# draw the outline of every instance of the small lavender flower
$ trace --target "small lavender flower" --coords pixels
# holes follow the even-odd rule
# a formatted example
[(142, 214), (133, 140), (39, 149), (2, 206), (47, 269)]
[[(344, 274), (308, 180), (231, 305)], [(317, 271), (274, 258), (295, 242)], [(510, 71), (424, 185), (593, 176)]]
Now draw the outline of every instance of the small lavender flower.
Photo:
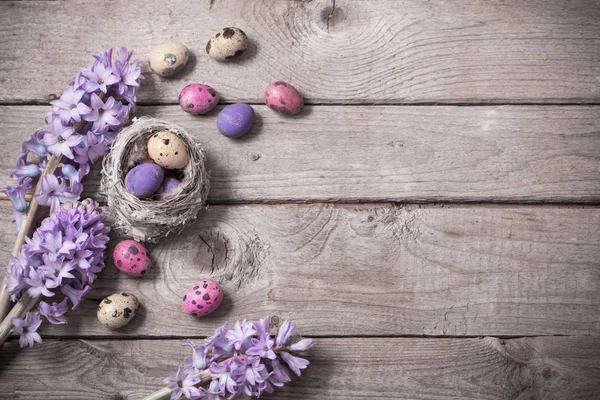
[(68, 310), (67, 297), (62, 302), (58, 303), (54, 303), (51, 305), (43, 301), (40, 302), (39, 307), (39, 311), (41, 315), (45, 316), (50, 323), (55, 324), (66, 324), (68, 321), (66, 316), (64, 315)]
[(86, 114), (90, 112), (90, 107), (81, 101), (82, 98), (86, 92), (81, 89), (76, 89), (72, 86), (68, 86), (63, 92), (59, 100), (54, 100), (49, 103), (54, 106), (52, 111), (60, 116), (60, 122), (63, 124), (68, 124), (72, 120), (77, 122), (81, 121), (81, 114)]
[(27, 203), (25, 197), (26, 192), (31, 189), (31, 180), (26, 180), (20, 185), (15, 187), (9, 186), (6, 187), (6, 190), (2, 191), (11, 199), (14, 209), (19, 212), (24, 213), (27, 209)]
[(22, 319), (17, 317), (11, 318), (11, 322), (13, 326), (12, 332), (16, 333), (20, 335), (19, 342), (21, 347), (27, 346), (32, 347), (34, 342), (41, 343), (42, 341), (41, 337), (37, 332), (37, 330), (41, 324), (39, 313), (35, 312), (27, 312), (25, 319)]
[(229, 344), (234, 346), (235, 350), (239, 351), (243, 348), (244, 350), (251, 346), (251, 342), (252, 338), (256, 333), (253, 327), (252, 322), (247, 322), (245, 319), (243, 322), (237, 321), (233, 328), (226, 333), (226, 337), (228, 340)]
[(56, 156), (65, 156), (70, 159), (74, 159), (72, 148), (78, 145), (82, 140), (81, 135), (75, 133), (74, 127), (68, 126), (63, 126), (59, 118), (54, 118), (50, 125), (50, 131), (44, 135), (44, 142), (47, 147), (48, 152), (49, 152)]
[[(99, 61), (101, 57), (103, 62), (97, 62), (89, 69), (82, 71), (82, 75), (88, 80), (83, 84), (83, 88), (89, 93), (99, 90), (104, 93), (108, 93), (108, 87), (120, 81), (120, 79), (108, 65), (110, 65), (110, 58), (107, 62), (105, 54), (101, 56), (95, 56)], [(112, 54), (112, 49), (110, 51)]]
[(175, 377), (168, 377), (163, 381), (173, 392), (171, 396), (171, 400), (175, 400), (183, 396), (191, 399), (199, 394), (201, 392), (194, 386), (201, 380), (198, 378), (193, 376), (193, 371), (187, 370), (181, 367), (178, 367)]
[(78, 195), (69, 192), (65, 180), (61, 177), (57, 177), (53, 174), (46, 174), (42, 179), (41, 188), (42, 186), (42, 193), (36, 196), (36, 201), (41, 205), (45, 205), (50, 207), (50, 212), (55, 213), (60, 206), (60, 202), (71, 202), (78, 199)]

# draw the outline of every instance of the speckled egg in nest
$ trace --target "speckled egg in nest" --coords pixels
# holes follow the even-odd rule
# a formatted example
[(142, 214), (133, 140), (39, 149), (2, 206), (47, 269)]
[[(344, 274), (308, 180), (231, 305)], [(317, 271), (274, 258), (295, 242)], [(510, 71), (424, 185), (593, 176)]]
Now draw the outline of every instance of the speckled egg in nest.
[[(113, 142), (112, 148), (104, 160), (102, 169), (101, 192), (107, 199), (106, 213), (114, 229), (139, 241), (155, 243), (167, 235), (180, 232), (186, 224), (193, 221), (201, 209), (205, 207), (209, 186), (209, 176), (205, 166), (205, 157), (203, 149), (196, 139), (179, 126), (168, 122), (148, 117), (143, 117), (134, 120), (133, 124), (121, 132)], [(156, 132), (170, 132), (178, 137), (185, 145), (189, 158), (184, 168), (178, 171), (180, 184), (175, 193), (169, 196), (158, 196), (154, 198), (140, 198), (131, 193), (125, 185), (125, 177), (131, 169), (144, 163), (149, 159), (148, 148), (148, 141)]]

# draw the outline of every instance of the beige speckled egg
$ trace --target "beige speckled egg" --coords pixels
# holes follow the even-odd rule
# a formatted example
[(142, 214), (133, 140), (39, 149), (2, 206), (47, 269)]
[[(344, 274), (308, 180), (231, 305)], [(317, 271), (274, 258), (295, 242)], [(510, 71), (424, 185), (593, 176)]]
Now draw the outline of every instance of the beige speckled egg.
[(189, 156), (187, 148), (184, 142), (174, 133), (167, 131), (159, 131), (152, 135), (148, 142), (148, 153), (155, 163), (167, 169), (180, 169), (185, 167), (189, 160)]
[(227, 27), (215, 34), (208, 42), (206, 46), (206, 53), (212, 58), (219, 61), (226, 61), (242, 54), (246, 49), (248, 45), (248, 37), (241, 29), (233, 27)]
[(150, 68), (155, 73), (161, 76), (171, 76), (179, 72), (186, 64), (189, 58), (189, 49), (184, 45), (177, 42), (167, 42), (153, 47), (148, 55)]
[(100, 322), (105, 326), (111, 329), (118, 329), (128, 324), (134, 317), (139, 306), (139, 301), (135, 295), (127, 293), (115, 293), (103, 299), (98, 308), (97, 315)]

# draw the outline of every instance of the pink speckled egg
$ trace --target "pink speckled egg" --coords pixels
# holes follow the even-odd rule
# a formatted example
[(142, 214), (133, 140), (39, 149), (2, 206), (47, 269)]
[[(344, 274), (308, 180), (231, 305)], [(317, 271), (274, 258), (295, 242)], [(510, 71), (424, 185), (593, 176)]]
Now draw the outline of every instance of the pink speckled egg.
[(190, 84), (182, 89), (179, 95), (179, 104), (184, 111), (193, 114), (204, 114), (212, 110), (217, 104), (219, 100), (219, 95), (212, 87), (201, 84)]
[(152, 264), (146, 248), (138, 242), (133, 240), (122, 240), (115, 248), (113, 252), (113, 261), (116, 268), (127, 275), (137, 277), (147, 274)]
[(266, 88), (264, 94), (264, 99), (267, 106), (274, 111), (284, 115), (294, 115), (299, 113), (302, 109), (304, 105), (304, 100), (300, 93), (291, 85), (285, 82), (276, 81), (270, 83)]
[(200, 280), (191, 286), (183, 297), (182, 306), (184, 312), (189, 315), (202, 317), (214, 312), (221, 304), (223, 297), (223, 292), (220, 285), (216, 282), (212, 280)]

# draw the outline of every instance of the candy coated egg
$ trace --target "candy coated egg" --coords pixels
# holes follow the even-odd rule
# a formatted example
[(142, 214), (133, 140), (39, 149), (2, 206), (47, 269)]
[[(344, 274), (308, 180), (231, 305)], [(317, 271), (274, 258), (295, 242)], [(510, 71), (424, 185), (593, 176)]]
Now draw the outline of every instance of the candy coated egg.
[(302, 109), (304, 105), (304, 100), (300, 93), (291, 85), (285, 82), (276, 81), (269, 84), (266, 88), (264, 94), (264, 99), (267, 106), (274, 111), (284, 115), (294, 115), (299, 113)]
[(155, 196), (159, 200), (166, 200), (176, 195), (181, 185), (181, 182), (175, 178), (171, 177), (164, 178), (164, 180), (162, 185), (157, 192)]
[(216, 33), (208, 42), (206, 46), (206, 53), (212, 58), (219, 61), (224, 61), (229, 60), (242, 54), (246, 49), (248, 45), (248, 38), (244, 31), (238, 28), (232, 27), (227, 27)]
[(181, 108), (186, 112), (197, 115), (206, 113), (215, 108), (219, 100), (219, 96), (216, 90), (209, 86), (201, 84), (190, 84), (182, 89), (179, 95), (179, 103)]
[(103, 299), (98, 308), (97, 313), (97, 317), (102, 324), (111, 329), (118, 329), (128, 324), (134, 317), (139, 306), (139, 301), (135, 295), (128, 293), (115, 293)]
[(220, 305), (223, 299), (223, 292), (220, 285), (213, 280), (200, 280), (191, 286), (183, 297), (182, 304), (183, 311), (188, 315), (197, 316), (205, 316), (215, 311)]
[(242, 136), (250, 130), (255, 120), (255, 114), (253, 108), (247, 104), (233, 104), (224, 108), (219, 114), (217, 118), (217, 128), (222, 135), (233, 138)]
[(152, 71), (161, 76), (171, 76), (183, 69), (189, 58), (189, 51), (187, 47), (180, 43), (176, 42), (167, 42), (153, 47), (148, 55), (150, 67)]
[(130, 193), (140, 198), (147, 198), (152, 196), (158, 190), (162, 183), (164, 178), (164, 174), (161, 166), (152, 163), (144, 163), (146, 164), (141, 164), (131, 169), (125, 178), (125, 186)]
[(138, 277), (147, 274), (152, 264), (147, 249), (139, 242), (132, 240), (122, 240), (115, 248), (113, 252), (113, 262), (116, 268), (127, 275)]
[(190, 159), (186, 145), (180, 137), (170, 131), (159, 131), (152, 135), (148, 142), (148, 153), (155, 163), (162, 167), (169, 169), (180, 169), (185, 167)]

